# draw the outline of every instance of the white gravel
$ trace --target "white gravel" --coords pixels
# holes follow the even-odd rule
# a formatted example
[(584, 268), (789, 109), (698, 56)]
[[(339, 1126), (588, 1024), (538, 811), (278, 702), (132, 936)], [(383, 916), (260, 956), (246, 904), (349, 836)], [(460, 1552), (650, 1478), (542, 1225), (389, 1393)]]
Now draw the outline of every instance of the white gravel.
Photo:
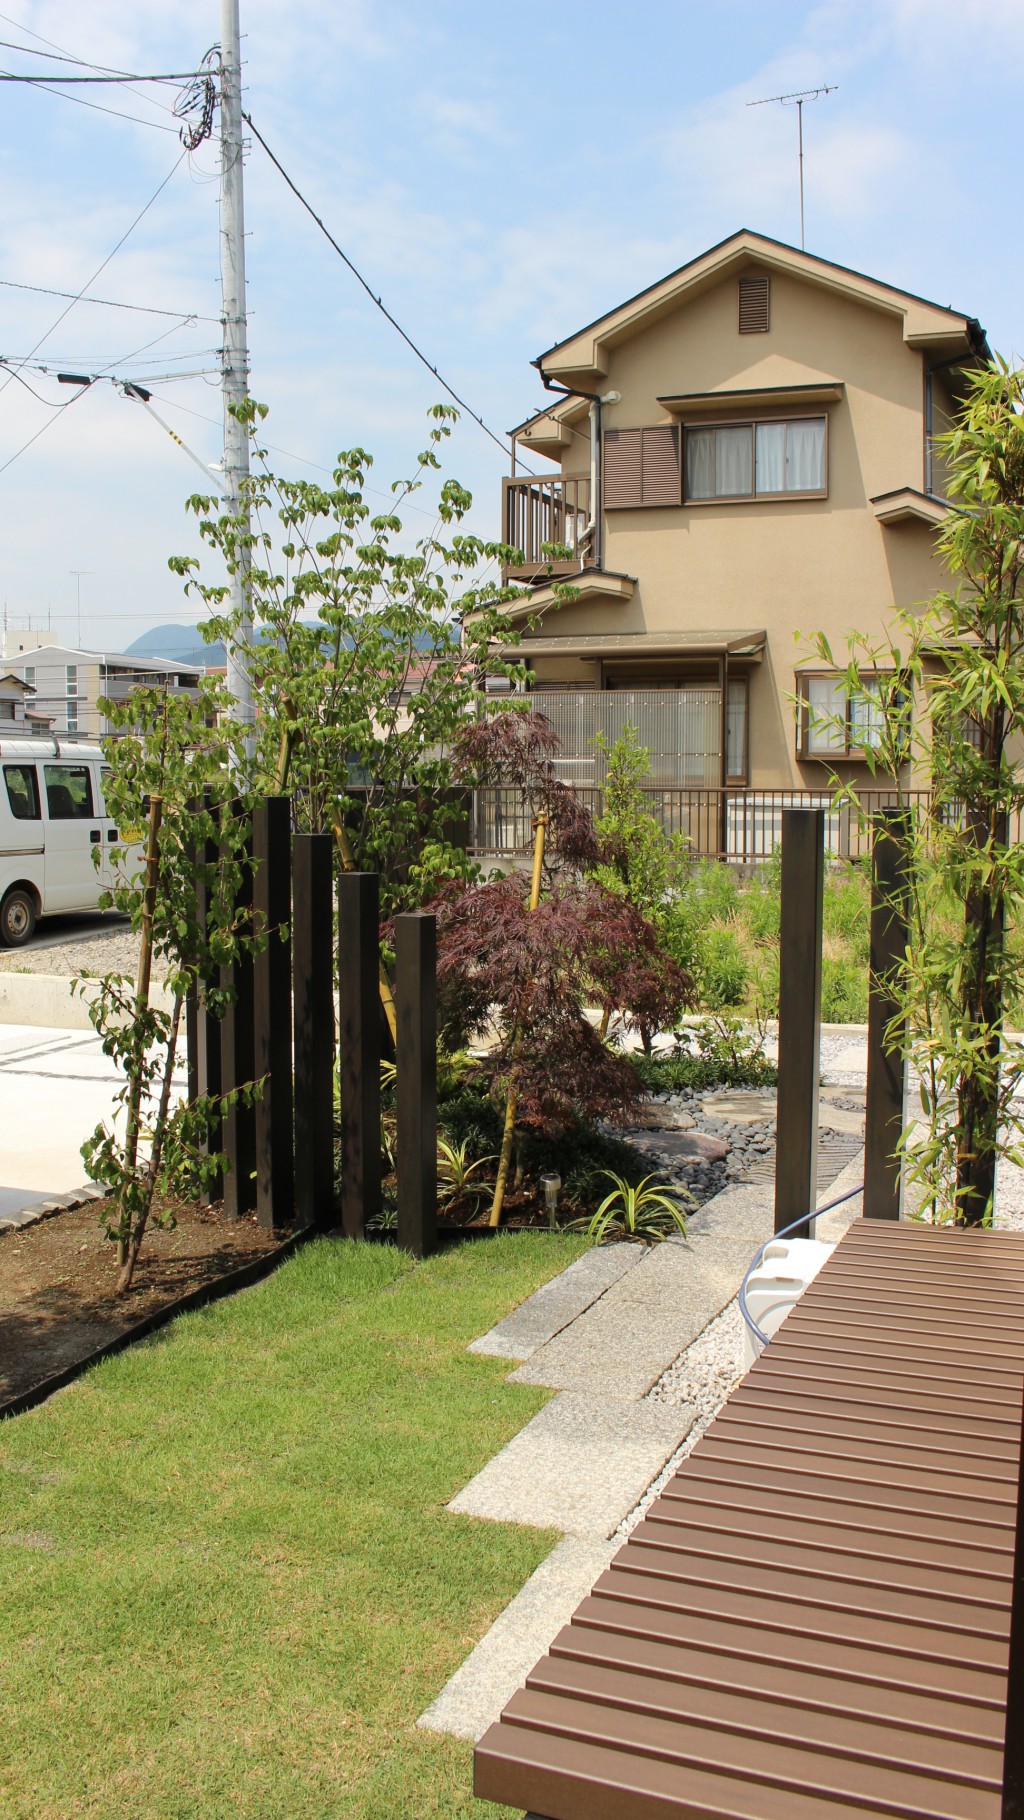
[(650, 1400), (675, 1405), (690, 1405), (697, 1416), (689, 1433), (638, 1502), (615, 1530), (616, 1538), (626, 1538), (707, 1429), (743, 1375), (742, 1354), (743, 1320), (735, 1298), (669, 1367), (646, 1395)]
[[(108, 932), (83, 939), (70, 938), (66, 943), (42, 948), (29, 947), (25, 949), (0, 952), (0, 972), (26, 973), (65, 977), (72, 977), (83, 971), (93, 977), (115, 972), (136, 978), (139, 954), (139, 936), (122, 926)], [(166, 976), (166, 965), (154, 958), (153, 977), (158, 980)]]

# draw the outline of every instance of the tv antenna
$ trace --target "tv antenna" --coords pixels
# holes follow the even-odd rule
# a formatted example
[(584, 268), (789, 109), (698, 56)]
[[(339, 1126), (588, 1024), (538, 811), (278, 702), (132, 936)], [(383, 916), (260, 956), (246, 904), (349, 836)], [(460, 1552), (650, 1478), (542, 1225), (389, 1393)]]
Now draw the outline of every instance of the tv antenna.
[(804, 170), (802, 112), (805, 102), (812, 101), (835, 91), (839, 85), (822, 85), (816, 88), (757, 100), (747, 103), (748, 107), (773, 104), (796, 105), (798, 117), (798, 151), (801, 249), (805, 251)]

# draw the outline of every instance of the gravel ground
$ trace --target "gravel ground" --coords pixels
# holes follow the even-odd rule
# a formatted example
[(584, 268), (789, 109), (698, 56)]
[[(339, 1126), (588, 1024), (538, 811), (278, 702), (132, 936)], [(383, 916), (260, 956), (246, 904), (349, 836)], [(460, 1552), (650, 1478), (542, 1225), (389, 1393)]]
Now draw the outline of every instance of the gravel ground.
[(647, 1393), (649, 1400), (674, 1405), (690, 1405), (696, 1412), (696, 1421), (685, 1439), (615, 1532), (616, 1538), (626, 1538), (701, 1437), (743, 1375), (742, 1358), (743, 1323), (737, 1300), (733, 1300), (705, 1329)]
[[(105, 933), (44, 948), (30, 948), (0, 953), (0, 971), (71, 977), (83, 971), (93, 977), (116, 971), (135, 978), (138, 964), (139, 938), (129, 929), (121, 927)], [(153, 977), (160, 980), (166, 976), (166, 966), (154, 959)]]

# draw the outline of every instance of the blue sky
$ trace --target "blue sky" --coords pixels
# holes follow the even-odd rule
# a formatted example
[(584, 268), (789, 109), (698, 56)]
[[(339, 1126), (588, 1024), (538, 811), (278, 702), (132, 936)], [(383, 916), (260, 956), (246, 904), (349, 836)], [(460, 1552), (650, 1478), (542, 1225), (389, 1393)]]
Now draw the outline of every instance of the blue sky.
[[(794, 112), (746, 101), (830, 81), (838, 90), (806, 111), (808, 249), (981, 317), (994, 346), (1011, 356), (1021, 346), (1018, 73), (1024, 48), (1024, 0), (825, 0), (820, 5), (640, 0), (628, 11), (600, 0), (518, 0), (242, 0), (247, 108), (285, 166), (384, 299), (460, 392), (500, 432), (527, 414), (542, 396), (529, 362), (540, 350), (742, 225), (794, 242), (799, 234)], [(82, 643), (121, 647), (154, 623), (195, 617), (165, 559), (198, 546), (182, 506), (200, 476), (143, 411), (104, 385), (56, 416), (47, 406), (71, 396), (50, 377), (27, 371), (0, 395), (0, 600), (13, 624), (46, 624), (76, 639), (74, 570), (82, 570)], [(253, 393), (272, 407), (267, 429), (281, 471), (315, 478), (339, 448), (361, 445), (375, 453), (374, 486), (409, 473), (437, 387), (387, 326), (255, 145), (245, 168)], [(170, 171), (178, 155), (166, 89), (73, 91), (154, 123), (126, 123), (53, 95), (5, 85), (0, 134), (0, 278), (77, 292)], [(216, 318), (219, 309), (216, 160), (210, 144), (181, 166), (93, 287), (95, 296)], [(191, 69), (218, 35), (217, 1), (0, 0), (0, 38), (42, 51), (37, 33), (76, 56), (139, 72)], [(218, 327), (78, 304), (33, 357), (46, 365), (145, 376), (214, 367)], [(206, 462), (219, 457), (219, 393), (212, 373), (153, 385), (156, 407)], [(475, 493), (474, 528), (496, 536), (503, 455), (466, 419), (450, 442), (449, 466)], [(0, 353), (24, 357), (65, 307), (58, 299), (0, 288)], [(0, 68), (41, 72), (46, 63), (4, 47)]]

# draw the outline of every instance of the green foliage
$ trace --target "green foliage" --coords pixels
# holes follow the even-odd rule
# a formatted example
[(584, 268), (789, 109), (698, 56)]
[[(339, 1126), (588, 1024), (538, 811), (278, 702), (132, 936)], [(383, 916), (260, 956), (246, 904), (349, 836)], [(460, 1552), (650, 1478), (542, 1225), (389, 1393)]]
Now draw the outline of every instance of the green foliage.
[[(240, 924), (235, 905), (243, 874), (251, 818), (231, 769), (242, 761), (241, 735), (221, 680), (204, 680), (197, 699), (158, 687), (137, 687), (125, 701), (99, 703), (119, 734), (105, 741), (104, 806), (123, 832), (145, 839), (152, 798), (159, 798), (160, 815), (151, 892), (145, 892), (145, 850), (130, 844), (112, 850), (117, 880), (100, 902), (129, 916), (143, 956), (148, 950), (162, 966), (173, 1010), (159, 1008), (125, 975), (106, 974), (89, 1006), (89, 1018), (124, 1080), (115, 1098), (115, 1116), (99, 1125), (81, 1149), (91, 1178), (108, 1190), (112, 1199), (104, 1217), (109, 1235), (118, 1242), (119, 1290), (127, 1289), (156, 1196), (192, 1198), (219, 1174), (226, 1160), (206, 1146), (223, 1109), (239, 1098), (250, 1102), (257, 1089), (253, 1082), (215, 1100), (206, 1096), (189, 1104), (172, 1102), (171, 1081), (185, 995), (195, 989), (201, 1011), (220, 1018), (231, 998), (219, 971), (265, 938), (250, 924)], [(210, 901), (204, 924), (198, 919), (197, 884), (206, 884)]]
[(743, 1004), (750, 976), (750, 969), (741, 949), (737, 935), (730, 928), (712, 925), (706, 932), (700, 944), (697, 974), (702, 1002), (710, 1011), (736, 1007)]
[(596, 826), (602, 861), (595, 874), (601, 883), (621, 894), (659, 929), (672, 895), (684, 882), (688, 866), (688, 846), (684, 836), (667, 836), (651, 810), (644, 784), (649, 775), (649, 753), (640, 743), (636, 729), (628, 723), (611, 747), (600, 732), (593, 741), (605, 757), (604, 811)]
[(686, 1223), (680, 1202), (692, 1199), (682, 1190), (659, 1183), (654, 1175), (647, 1175), (640, 1183), (631, 1183), (612, 1171), (602, 1171), (614, 1185), (590, 1218), (572, 1223), (575, 1228), (585, 1230), (588, 1237), (597, 1244), (612, 1239), (634, 1239), (649, 1243), (657, 1242), (676, 1233), (686, 1236)]
[[(562, 1206), (569, 1210), (594, 1208), (604, 1171), (614, 1169), (634, 1181), (644, 1166), (641, 1158), (630, 1144), (576, 1119), (556, 1136), (548, 1137), (533, 1129), (517, 1133), (517, 1155), (529, 1193), (538, 1192), (539, 1177), (546, 1172), (558, 1172), (562, 1181)], [(455, 1089), (438, 1097), (438, 1127), (445, 1140), (453, 1147), (464, 1147), (463, 1155), (477, 1160), (491, 1157), (500, 1150), (503, 1128), (503, 1118), (491, 1097), (485, 1072), (481, 1069), (474, 1078), (464, 1078)]]
[(822, 960), (821, 1016), (823, 1021), (840, 1024), (853, 1023), (866, 1023), (868, 1015), (868, 977), (865, 968), (850, 961), (825, 954)]
[(630, 1058), (644, 1089), (649, 1092), (676, 1092), (685, 1088), (699, 1090), (718, 1085), (759, 1087), (777, 1085), (778, 1069), (763, 1053), (763, 1034), (753, 1035), (748, 1025), (738, 1018), (722, 1017), (703, 1020), (678, 1036), (673, 1053), (651, 1057), (633, 1054)]
[(470, 1141), (466, 1138), (455, 1144), (439, 1137), (437, 1147), (437, 1168), (439, 1191), (439, 1208), (450, 1214), (457, 1208), (470, 1217), (477, 1211), (481, 1200), (489, 1196), (491, 1185), (483, 1177), (482, 1173), (489, 1165), (498, 1161), (497, 1153), (470, 1160)]
[[(1024, 1053), (1005, 1039), (1004, 1020), (1024, 988), (1024, 948), (1012, 938), (1024, 912), (1024, 848), (1017, 837), (1024, 808), (1024, 774), (1014, 749), (1024, 717), (1024, 370), (998, 360), (974, 371), (953, 430), (939, 439), (951, 507), (938, 536), (940, 551), (957, 579), (955, 590), (938, 592), (925, 609), (900, 609), (887, 639), (876, 646), (854, 633), (843, 667), (822, 634), (814, 641), (814, 657), (836, 670), (867, 734), (862, 755), (872, 776), (881, 773), (897, 791), (928, 788), (929, 812), (910, 811), (907, 843), (909, 940), (889, 984), (899, 1004), (887, 1040), (911, 1059), (922, 1080), (922, 1118), (903, 1140), (907, 1177), (922, 1189), (931, 1217), (978, 1225), (992, 1220), (996, 1158), (1024, 1161), (1019, 1104), (1014, 1103), (1024, 1070)], [(841, 792), (856, 812), (860, 808), (856, 786), (846, 783)]]
[(549, 1531), (455, 1517), (444, 1506), (530, 1419), (550, 1393), (506, 1380), (508, 1364), (465, 1349), (586, 1249), (578, 1234), (500, 1234), (417, 1262), (392, 1246), (318, 1240), (252, 1291), (179, 1319), (158, 1338), (107, 1361), (41, 1411), (0, 1426), (0, 1588), (5, 1642), (0, 1654), (3, 1820), (300, 1820), (495, 1820), (502, 1810), (471, 1798), (472, 1745), (418, 1729), (415, 1720), (558, 1540)]
[[(245, 568), (254, 628), (251, 667), (256, 724), (250, 775), (255, 790), (281, 789), (286, 774), (301, 828), (344, 828), (354, 866), (382, 874), (382, 916), (425, 903), (448, 881), (476, 877), (476, 870), (454, 837), (452, 742), (473, 711), (480, 668), (522, 678), (524, 666), (497, 662), (494, 645), (514, 646), (519, 635), (502, 608), (522, 593), (483, 579), (483, 570), (516, 554), (461, 530), (472, 496), (454, 479), (442, 479), (436, 500), (437, 526), (412, 544), (401, 515), (441, 470), (440, 451), (457, 413), (447, 406), (434, 406), (427, 448), (417, 458), (414, 478), (393, 484), (394, 507), (374, 512), (364, 494), (372, 458), (360, 447), (339, 453), (331, 485), (283, 479), (271, 471), (257, 434), (266, 409), (250, 400), (238, 410), (253, 440), (253, 477), (244, 484), (243, 515), (225, 516), (211, 497), (191, 499), (204, 543), (231, 569)], [(197, 558), (179, 557), (170, 563), (209, 608), (203, 636), (236, 645), (241, 626), (225, 608), (226, 586), (199, 580)]]

